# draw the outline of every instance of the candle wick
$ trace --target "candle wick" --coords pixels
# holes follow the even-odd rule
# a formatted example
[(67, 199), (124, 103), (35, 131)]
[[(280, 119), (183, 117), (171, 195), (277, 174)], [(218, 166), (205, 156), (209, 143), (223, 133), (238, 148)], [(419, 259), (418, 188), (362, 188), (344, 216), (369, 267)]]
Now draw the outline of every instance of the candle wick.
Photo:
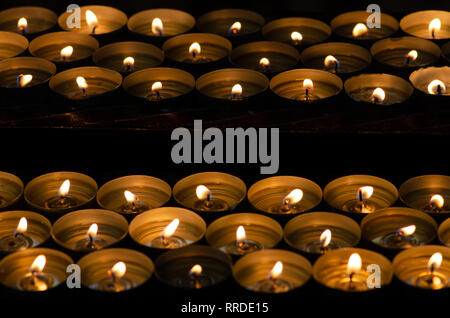
[(94, 25), (92, 30), (92, 34), (95, 34), (96, 30), (98, 27), (98, 25)]
[(338, 63), (336, 60), (334, 63), (335, 73), (338, 73), (338, 66), (339, 68)]
[(410, 57), (408, 54), (406, 57), (406, 64), (409, 65), (410, 61)]
[(433, 28), (431, 32), (433, 40), (434, 38), (435, 40), (435, 29)]
[(442, 89), (441, 85), (438, 85), (436, 89), (438, 95), (441, 95), (442, 93)]
[(305, 97), (306, 101), (309, 101), (309, 88), (306, 88), (305, 93), (306, 96)]

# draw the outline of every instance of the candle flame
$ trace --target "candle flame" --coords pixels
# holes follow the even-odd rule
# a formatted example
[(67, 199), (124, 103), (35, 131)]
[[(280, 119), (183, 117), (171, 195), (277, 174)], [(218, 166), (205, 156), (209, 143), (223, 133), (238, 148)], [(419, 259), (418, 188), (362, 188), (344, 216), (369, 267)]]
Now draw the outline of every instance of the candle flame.
[(131, 203), (136, 201), (137, 200), (137, 196), (130, 191), (126, 190), (124, 192), (125, 199), (126, 197), (127, 202)]
[(302, 41), (303, 37), (301, 33), (296, 31), (295, 31), (291, 33), (291, 38), (292, 40), (297, 42)]
[(129, 56), (130, 57), (126, 57), (123, 61), (123, 65), (126, 66), (130, 67), (134, 66), (135, 60), (133, 57)]
[(399, 229), (398, 232), (400, 232), (404, 235), (408, 236), (414, 234), (416, 230), (416, 226), (414, 225), (409, 225), (411, 226), (404, 227)]
[(62, 49), (61, 48), (60, 55), (63, 58), (68, 58), (72, 56), (73, 52), (73, 47), (71, 46), (67, 46)]
[(242, 27), (241, 23), (238, 21), (235, 22), (230, 26), (229, 31), (230, 32), (234, 34), (235, 34), (239, 33)]
[(443, 259), (442, 253), (436, 252), (430, 258), (427, 265), (427, 269), (430, 271), (434, 271), (438, 270), (442, 263)]
[(20, 74), (17, 79), (18, 85), (20, 87), (24, 87), (30, 83), (32, 81), (33, 77), (31, 74)]
[(242, 86), (240, 84), (236, 84), (232, 87), (231, 92), (231, 94), (234, 95), (242, 95), (242, 90), (243, 92)]
[(356, 272), (360, 271), (362, 267), (362, 260), (359, 254), (357, 253), (353, 253), (349, 258), (347, 268), (347, 274), (350, 275), (354, 274)]
[(154, 92), (158, 91), (162, 89), (162, 83), (160, 81), (156, 81), (158, 82), (154, 82), (152, 85), (152, 89), (151, 87), (152, 92)]
[(434, 38), (437, 32), (439, 32), (441, 28), (441, 22), (439, 18), (435, 18), (429, 23), (428, 30), (432, 37)]
[(430, 205), (433, 206), (434, 206), (440, 209), (444, 206), (444, 198), (440, 195), (438, 194), (436, 194), (432, 196), (429, 202)]
[(433, 95), (445, 93), (446, 92), (446, 88), (445, 84), (441, 81), (436, 79), (430, 82), (427, 88), (429, 94), (433, 94)]
[(92, 29), (97, 26), (98, 22), (97, 16), (90, 10), (86, 10), (85, 17), (86, 15), (86, 21), (89, 27)]
[(27, 220), (25, 217), (21, 217), (21, 218), (16, 229), (15, 233), (20, 234), (22, 234), (26, 232), (28, 227)]
[(203, 271), (203, 269), (201, 265), (197, 264), (195, 265), (190, 269), (189, 274), (190, 275), (200, 275)]
[(295, 189), (291, 191), (283, 200), (284, 203), (287, 204), (291, 205), (300, 202), (303, 197), (303, 191), (299, 189)]
[(384, 101), (385, 97), (385, 91), (381, 88), (376, 88), (373, 92), (371, 96), (371, 100), (375, 101), (376, 102), (380, 102)]
[(42, 272), (46, 264), (46, 259), (45, 255), (38, 255), (30, 267), (29, 271), (31, 272), (35, 272), (40, 273)]
[(324, 62), (325, 67), (330, 67), (337, 63), (338, 63), (338, 61), (334, 56), (330, 55), (329, 55), (325, 57)]
[(152, 24), (152, 33), (155, 34), (162, 35), (163, 33), (164, 28), (163, 27), (163, 23), (161, 19), (157, 17), (153, 19)]
[(357, 192), (357, 200), (359, 201), (363, 201), (367, 200), (373, 195), (374, 189), (372, 186), (366, 186), (359, 188)]
[(58, 191), (59, 196), (63, 197), (67, 195), (69, 193), (70, 187), (70, 180), (68, 179), (63, 182)]
[(126, 265), (124, 262), (120, 261), (121, 262), (118, 262), (113, 266), (111, 270), (111, 274), (116, 278), (120, 278), (124, 276), (126, 272)]
[(303, 82), (303, 88), (307, 89), (308, 90), (314, 89), (313, 88), (313, 83), (311, 79), (304, 79)]
[(81, 76), (78, 76), (76, 79), (77, 84), (80, 89), (84, 90), (88, 88), (88, 86), (87, 82), (85, 78)]
[(366, 25), (362, 23), (357, 23), (354, 27), (352, 31), (352, 33), (353, 37), (357, 38), (358, 37), (364, 36), (368, 34), (368, 29)]
[(98, 225), (95, 223), (94, 223), (89, 227), (88, 232), (88, 236), (94, 238), (92, 237), (96, 237), (98, 232)]
[(268, 67), (270, 64), (270, 62), (268, 58), (264, 57), (260, 59), (259, 64), (263, 67)]
[(164, 229), (163, 233), (163, 237), (166, 238), (168, 238), (172, 236), (174, 234), (178, 227), (180, 222), (178, 218), (176, 218)]
[(26, 18), (25, 17), (21, 17), (18, 21), (17, 26), (20, 31), (21, 31), (25, 30), (28, 26), (28, 22)]
[(205, 186), (203, 185), (198, 185), (196, 189), (196, 195), (199, 200), (210, 200), (212, 194), (210, 190)]
[(243, 226), (239, 226), (237, 229), (236, 234), (236, 240), (238, 243), (243, 242), (245, 241), (247, 237), (246, 236), (246, 232)]
[(277, 261), (276, 263), (269, 274), (270, 279), (275, 279), (279, 278), (282, 274), (283, 270), (283, 263), (281, 261)]
[(410, 59), (410, 61), (412, 61), (416, 60), (418, 56), (418, 52), (416, 50), (412, 50), (408, 52), (406, 56), (406, 57)]
[(194, 56), (197, 55), (199, 55), (201, 52), (201, 47), (199, 43), (197, 42), (195, 42), (191, 44), (189, 48), (189, 53)]
[(332, 236), (331, 230), (327, 229), (321, 234), (320, 239), (321, 244), (322, 242), (322, 247), (326, 247), (330, 244)]

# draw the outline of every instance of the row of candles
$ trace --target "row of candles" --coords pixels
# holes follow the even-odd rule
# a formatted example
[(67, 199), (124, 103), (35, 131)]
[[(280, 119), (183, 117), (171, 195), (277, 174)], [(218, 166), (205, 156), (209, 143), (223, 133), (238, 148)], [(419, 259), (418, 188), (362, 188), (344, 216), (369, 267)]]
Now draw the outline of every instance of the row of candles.
[[(429, 215), (440, 214), (446, 215), (450, 180), (448, 176), (430, 175), (413, 178), (405, 182), (400, 189), (404, 202), (420, 209), (389, 207), (397, 198), (396, 188), (384, 179), (359, 175), (343, 177), (333, 181), (324, 188), (325, 198), (330, 205), (344, 211), (366, 215), (360, 225), (345, 215), (327, 212), (314, 212), (301, 214), (291, 219), (283, 229), (277, 221), (266, 215), (251, 213), (234, 213), (220, 217), (207, 226), (201, 215), (232, 210), (245, 194), (245, 184), (236, 177), (221, 173), (201, 173), (184, 178), (175, 185), (173, 193), (176, 200), (189, 209), (173, 207), (158, 207), (169, 200), (171, 188), (163, 180), (147, 176), (127, 176), (107, 182), (97, 193), (97, 200), (100, 206), (109, 210), (87, 209), (68, 213), (60, 217), (53, 225), (41, 214), (25, 211), (9, 211), (0, 214), (1, 246), (3, 253), (11, 253), (0, 261), (0, 280), (5, 286), (31, 291), (43, 291), (56, 286), (64, 280), (67, 265), (73, 263), (71, 257), (57, 250), (36, 247), (52, 237), (55, 242), (66, 250), (86, 254), (78, 262), (82, 270), (82, 283), (89, 288), (106, 291), (124, 291), (142, 284), (155, 272), (158, 279), (172, 286), (198, 289), (218, 284), (231, 274), (240, 285), (255, 292), (272, 293), (287, 292), (305, 284), (312, 275), (319, 283), (332, 288), (348, 291), (370, 291), (367, 281), (370, 274), (364, 269), (372, 263), (381, 267), (381, 286), (389, 285), (395, 272), (398, 279), (410, 285), (433, 290), (447, 288), (450, 275), (450, 247), (428, 244), (438, 235), (444, 245), (450, 246), (450, 223), (448, 219), (438, 228), (436, 221)], [(272, 177), (258, 182), (248, 189), (248, 197), (253, 206), (272, 215), (291, 214), (311, 209), (315, 206), (320, 188), (312, 181), (296, 177)], [(85, 193), (96, 189), (96, 185), (88, 176), (76, 173), (58, 172), (41, 176), (31, 181), (25, 188), (25, 199), (32, 206), (43, 211), (69, 211), (82, 205), (81, 198), (90, 199)], [(157, 257), (155, 264), (143, 253), (127, 249), (107, 248), (121, 241), (128, 234), (146, 253), (150, 250), (170, 250)], [(355, 247), (362, 238), (385, 250), (403, 250), (395, 256), (392, 263), (380, 253)], [(4, 173), (1, 177), (7, 191), (17, 186), (18, 177)], [(291, 248), (316, 261), (313, 267), (308, 259), (292, 251), (273, 249), (283, 239)], [(242, 256), (233, 266), (228, 255)], [(194, 245), (204, 237), (210, 246)], [(135, 216), (130, 225), (122, 214)], [(133, 275), (126, 275), (128, 266), (133, 266)], [(47, 262), (53, 263), (46, 272)], [(290, 275), (283, 275), (284, 269)]]

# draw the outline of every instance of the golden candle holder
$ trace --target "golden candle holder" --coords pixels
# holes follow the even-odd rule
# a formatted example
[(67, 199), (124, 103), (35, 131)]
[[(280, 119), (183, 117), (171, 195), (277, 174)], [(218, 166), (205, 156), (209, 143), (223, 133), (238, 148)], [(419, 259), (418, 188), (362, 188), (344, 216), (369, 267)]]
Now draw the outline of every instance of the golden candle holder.
[(157, 67), (137, 71), (127, 76), (123, 82), (123, 89), (129, 94), (138, 98), (151, 102), (155, 102), (177, 98), (184, 96), (191, 92), (195, 86), (195, 78), (189, 73), (175, 68)]
[(274, 41), (258, 41), (241, 45), (231, 51), (228, 58), (229, 58), (230, 63), (237, 67), (257, 70), (264, 73), (276, 73), (284, 71), (293, 67), (300, 61), (300, 55), (296, 49), (290, 45)]
[(32, 207), (40, 211), (53, 213), (66, 212), (80, 207), (86, 205), (94, 199), (97, 192), (97, 184), (92, 178), (84, 174), (73, 172), (61, 171), (63, 172), (54, 172), (42, 175), (33, 179), (25, 186), (24, 195), (25, 201)]
[(441, 223), (441, 224), (438, 229), (438, 236), (441, 243), (449, 247), (450, 247), (450, 218), (447, 218), (447, 220)]
[(426, 10), (412, 13), (405, 16), (400, 20), (400, 27), (402, 31), (413, 36), (426, 39), (441, 40), (450, 38), (450, 12), (441, 10)]
[(0, 171), (0, 209), (6, 208), (14, 204), (19, 200), (23, 193), (24, 186), (22, 181), (16, 176), (12, 174), (5, 172)]
[(185, 289), (205, 289), (223, 283), (231, 274), (231, 258), (226, 254), (218, 250), (208, 246), (196, 245), (189, 246), (167, 252), (158, 257), (155, 263), (156, 271), (156, 277), (162, 282), (170, 286)]
[(96, 65), (106, 68), (114, 70), (118, 72), (127, 74), (136, 71), (157, 66), (163, 63), (164, 57), (164, 53), (157, 47), (148, 43), (127, 41), (128, 42), (118, 42), (106, 45), (96, 51), (93, 56), (93, 60)]
[(124, 217), (117, 213), (111, 211), (98, 209), (87, 209), (73, 212), (67, 214), (58, 219), (53, 225), (52, 232), (52, 237), (57, 244), (69, 250), (77, 252), (89, 252), (105, 248), (115, 244), (125, 238), (128, 232), (128, 222)]
[(266, 216), (253, 213), (238, 213), (224, 216), (216, 220), (209, 225), (206, 234), (206, 239), (209, 245), (231, 255), (245, 255), (259, 250), (272, 248), (280, 242), (283, 234), (283, 230), (278, 222)]
[(365, 69), (370, 65), (372, 58), (369, 51), (362, 47), (354, 44), (339, 42), (332, 42), (328, 43), (324, 43), (315, 45), (305, 49), (301, 55), (301, 62), (307, 67), (326, 71), (337, 74), (347, 74), (359, 72)]
[(171, 187), (164, 181), (154, 177), (142, 175), (129, 175), (112, 180), (101, 186), (97, 194), (97, 202), (102, 208), (128, 215), (134, 215), (148, 210), (157, 208), (168, 202), (171, 196)]
[(51, 90), (67, 99), (75, 101), (80, 101), (98, 97), (111, 93), (119, 88), (122, 83), (122, 76), (117, 72), (109, 69), (98, 67), (90, 67), (88, 66), (69, 69), (59, 73), (51, 79), (49, 83)]
[(361, 236), (361, 230), (358, 224), (350, 218), (336, 213), (322, 212), (312, 212), (297, 216), (289, 221), (284, 228), (284, 239), (289, 246), (301, 252), (314, 255), (320, 255), (336, 249), (355, 246), (359, 243)]
[(129, 227), (130, 235), (133, 240), (139, 244), (148, 247), (158, 249), (175, 249), (196, 243), (203, 237), (206, 231), (206, 224), (201, 217), (187, 209), (172, 207), (162, 207), (145, 212), (140, 214), (134, 218)]
[(276, 176), (260, 180), (254, 184), (249, 188), (247, 196), (249, 201), (257, 210), (272, 214), (284, 215), (287, 214), (295, 214), (312, 209), (320, 203), (322, 199), (322, 189), (315, 183), (307, 179), (293, 176)]
[(324, 189), (324, 198), (328, 205), (340, 211), (349, 212), (353, 214), (365, 214), (374, 212), (377, 210), (391, 206), (398, 199), (398, 192), (396, 188), (393, 184), (386, 180), (378, 177), (366, 175), (350, 175), (335, 179), (326, 185)]
[(97, 48), (98, 49), (99, 45), (98, 41), (94, 38), (88, 35), (70, 32), (53, 32), (37, 37), (30, 43), (29, 50), (31, 55), (49, 60), (55, 63), (72, 63), (78, 61), (89, 59)]
[(378, 74), (373, 73), (369, 74), (363, 74), (352, 77), (345, 81), (344, 88), (347, 95), (355, 101), (375, 105), (378, 110), (380, 107), (403, 103), (409, 98), (410, 98), (414, 91), (413, 87), (405, 80), (400, 77), (388, 74)]
[(322, 101), (335, 96), (339, 94), (343, 87), (342, 80), (337, 76), (325, 71), (310, 69), (294, 69), (279, 74), (273, 77), (270, 82), (270, 89), (277, 95), (285, 99), (309, 103)]
[(146, 283), (150, 278), (154, 271), (154, 265), (151, 259), (144, 254), (133, 250), (121, 248), (111, 248), (93, 252), (81, 258), (77, 263), (81, 269), (81, 284), (86, 287), (93, 290), (112, 293), (124, 292), (138, 287)]
[(52, 227), (50, 222), (43, 216), (34, 212), (24, 211), (9, 211), (0, 213), (0, 253), (8, 253), (26, 249), (36, 247), (47, 241), (50, 236), (51, 229)]
[(71, 12), (65, 12), (58, 17), (58, 26), (65, 31), (94, 35), (101, 35), (111, 33), (117, 31), (125, 26), (128, 20), (127, 15), (122, 11), (112, 7), (98, 5), (80, 6), (80, 27), (73, 27), (69, 24)]
[(5, 59), (0, 61), (0, 87), (19, 90), (23, 94), (23, 89), (34, 87), (47, 83), (52, 78), (56, 72), (56, 66), (51, 62), (41, 58), (33, 57), (15, 57), (13, 58)]
[[(315, 263), (313, 267), (313, 276), (316, 281), (322, 285), (331, 289), (347, 292), (366, 292), (385, 287), (391, 283), (393, 275), (393, 271), (391, 263), (387, 258), (380, 254), (369, 250), (357, 248), (344, 248), (332, 251), (320, 257)], [(379, 266), (379, 285), (377, 288), (375, 283), (371, 277), (374, 267)]]
[(428, 215), (420, 211), (414, 209), (398, 207), (392, 207), (379, 210), (366, 216), (361, 222), (361, 226), (363, 237), (370, 242), (382, 247), (383, 248), (399, 250), (427, 244), (433, 241), (436, 236), (437, 228), (437, 223)]
[(29, 43), (26, 37), (16, 33), (3, 31), (0, 31), (0, 60), (7, 58), (11, 58), (21, 54), (28, 48)]
[(188, 176), (177, 182), (173, 188), (173, 195), (175, 200), (180, 204), (186, 208), (201, 212), (221, 212), (233, 210), (245, 197), (247, 189), (245, 183), (240, 179), (229, 174), (218, 172), (203, 172)]
[(399, 280), (408, 285), (418, 288), (432, 290), (448, 289), (450, 286), (450, 248), (436, 245), (428, 245), (426, 246), (414, 247), (403, 251), (396, 256), (393, 261), (393, 264), (395, 275)]
[(409, 79), (412, 84), (416, 89), (425, 94), (429, 96), (431, 95), (436, 97), (443, 96), (450, 96), (450, 67), (446, 66), (441, 67), (431, 67), (421, 68), (411, 73)]
[(310, 279), (312, 272), (312, 267), (310, 262), (305, 258), (295, 253), (283, 250), (278, 250), (275, 249), (271, 250), (258, 251), (244, 256), (236, 262), (233, 268), (233, 275), (236, 282), (244, 288), (257, 293), (273, 294), (289, 292), (302, 286)]
[(331, 34), (331, 29), (328, 24), (316, 19), (300, 17), (290, 17), (274, 20), (269, 22), (263, 27), (262, 32), (263, 37), (268, 40), (282, 42), (293, 45), (298, 47), (302, 47), (325, 41)]
[(66, 281), (67, 274), (66, 271), (67, 267), (75, 262), (70, 257), (63, 253), (56, 250), (44, 248), (32, 248), (12, 253), (0, 261), (0, 282), (6, 287), (22, 291), (33, 292), (44, 292), (56, 287)]
[(20, 6), (0, 11), (0, 30), (19, 33), (23, 35), (32, 35), (46, 31), (54, 27), (57, 21), (57, 15), (52, 11), (43, 7), (33, 6)]
[(380, 22), (380, 28), (372, 28), (367, 26), (367, 21), (372, 12), (362, 11), (353, 11), (341, 14), (332, 19), (330, 23), (331, 28), (334, 33), (341, 37), (351, 39), (358, 41), (363, 40), (378, 40), (392, 35), (399, 29), (399, 23), (395, 18), (385, 13), (381, 13)]

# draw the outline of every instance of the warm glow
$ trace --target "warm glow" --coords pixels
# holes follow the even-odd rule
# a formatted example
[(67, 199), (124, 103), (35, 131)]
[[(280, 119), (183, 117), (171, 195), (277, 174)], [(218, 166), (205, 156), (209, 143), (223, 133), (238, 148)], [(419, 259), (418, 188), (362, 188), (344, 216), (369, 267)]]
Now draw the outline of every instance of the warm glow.
[(203, 185), (198, 185), (196, 189), (196, 195), (199, 200), (205, 200), (210, 198), (211, 196), (211, 192), (207, 187)]
[(42, 272), (46, 264), (46, 259), (45, 255), (40, 255), (36, 257), (36, 258), (33, 262), (30, 268), (30, 272), (38, 272), (38, 273)]
[(32, 81), (33, 77), (31, 74), (24, 74), (26, 75), (20, 74), (18, 77), (18, 83), (20, 87), (24, 87), (30, 83)]
[(85, 78), (81, 76), (78, 76), (76, 79), (77, 84), (80, 89), (87, 89), (88, 87), (88, 86), (87, 82)]
[(444, 83), (442, 81), (438, 80), (434, 80), (430, 82), (427, 89), (430, 94), (441, 94), (446, 92), (446, 87)]
[(280, 261), (278, 261), (274, 266), (271, 271), (270, 274), (270, 278), (272, 279), (276, 279), (280, 277), (283, 271), (283, 263)]
[(313, 83), (311, 79), (304, 79), (303, 82), (303, 88), (310, 90), (313, 88)]
[(63, 58), (68, 58), (72, 56), (73, 52), (73, 47), (71, 46), (67, 46), (62, 49), (61, 48), (60, 55)]
[(88, 236), (94, 238), (92, 237), (96, 237), (98, 232), (98, 225), (95, 223), (94, 223), (89, 227), (88, 232)]
[(376, 88), (373, 92), (371, 98), (374, 100), (378, 102), (380, 102), (384, 101), (385, 97), (385, 91), (381, 88)]
[(320, 238), (320, 242), (322, 242), (322, 246), (325, 247), (326, 247), (330, 244), (332, 236), (331, 231), (328, 229), (327, 229), (321, 234)]
[(411, 226), (404, 227), (398, 230), (398, 232), (400, 232), (404, 235), (408, 236), (414, 234), (416, 230), (416, 226), (414, 225), (409, 225)]
[(435, 18), (429, 23), (428, 30), (433, 37), (435, 36), (437, 32), (441, 29), (441, 22), (439, 18)]
[(163, 237), (166, 238), (170, 237), (174, 234), (178, 227), (180, 222), (178, 218), (176, 218), (164, 229), (163, 233)]
[(123, 65), (126, 66), (130, 67), (134, 66), (135, 61), (133, 57), (126, 57), (123, 61)]
[(303, 38), (302, 34), (298, 32), (295, 31), (291, 33), (291, 39), (294, 41), (298, 42), (302, 40)]
[(243, 226), (239, 226), (236, 232), (236, 241), (238, 242), (242, 242), (246, 240), (246, 234), (245, 230)]
[(64, 181), (60, 187), (58, 192), (60, 196), (65, 196), (69, 193), (70, 187), (70, 179), (69, 181), (68, 179)]
[(126, 197), (127, 202), (131, 203), (136, 201), (137, 200), (137, 196), (130, 191), (126, 190), (124, 192), (125, 199)]
[(299, 189), (294, 189), (285, 197), (283, 201), (288, 204), (295, 204), (299, 202), (303, 197), (303, 191)]
[(443, 258), (442, 254), (438, 252), (436, 253), (434, 253), (430, 258), (427, 265), (428, 270), (433, 271), (431, 270), (435, 271), (438, 270), (442, 262)]
[(357, 253), (352, 253), (348, 261), (347, 269), (347, 273), (350, 275), (361, 270), (362, 266), (362, 261), (360, 255)]
[(201, 265), (197, 264), (195, 265), (190, 269), (189, 274), (192, 275), (200, 275), (202, 273), (203, 269)]
[(16, 233), (18, 234), (22, 234), (26, 232), (28, 227), (27, 220), (25, 217), (22, 217), (20, 220), (15, 232)]
[(23, 30), (27, 28), (28, 24), (27, 18), (23, 17), (19, 19), (17, 25), (19, 29), (19, 30)]
[(152, 24), (152, 32), (153, 34), (157, 34), (162, 35), (164, 30), (162, 20), (159, 18), (157, 17), (153, 19)]
[(416, 60), (418, 56), (418, 52), (416, 50), (413, 50), (409, 51), (407, 55), (405, 56), (411, 60), (409, 61), (413, 61)]
[(365, 24), (361, 23), (357, 23), (359, 24), (356, 24), (352, 31), (353, 37), (360, 37), (368, 34), (368, 29)]
[(120, 278), (124, 276), (126, 272), (126, 264), (123, 262), (118, 262), (112, 267), (111, 271), (115, 278)]
[(444, 199), (441, 195), (437, 194), (431, 197), (430, 202), (429, 200), (430, 205), (435, 206), (440, 209), (444, 206)]
[(231, 30), (229, 31), (233, 33), (237, 33), (241, 30), (241, 26), (242, 27), (240, 22), (236, 21), (237, 22), (234, 22), (231, 26), (229, 30)]
[(88, 25), (91, 29), (98, 25), (98, 21), (97, 16), (90, 10), (86, 10), (86, 21)]
[(338, 62), (336, 58), (334, 56), (330, 55), (329, 55), (325, 57), (324, 62), (325, 67), (329, 67), (333, 66)]
[(197, 42), (195, 42), (191, 44), (189, 48), (189, 52), (190, 54), (196, 56), (194, 55), (199, 55), (201, 52), (201, 47), (199, 43)]
[(241, 95), (242, 93), (242, 86), (239, 84), (235, 84), (232, 88), (231, 92), (233, 96), (234, 95)]
[(152, 89), (151, 87), (152, 92), (154, 92), (158, 91), (162, 89), (162, 83), (160, 81), (156, 81), (158, 82), (154, 82), (152, 85)]
[(357, 200), (360, 201), (364, 201), (369, 199), (372, 195), (374, 191), (373, 187), (371, 186), (365, 186), (360, 188), (359, 188), (357, 192)]
[(263, 58), (260, 59), (259, 64), (264, 67), (268, 67), (270, 64), (270, 62), (268, 58), (263, 57)]

